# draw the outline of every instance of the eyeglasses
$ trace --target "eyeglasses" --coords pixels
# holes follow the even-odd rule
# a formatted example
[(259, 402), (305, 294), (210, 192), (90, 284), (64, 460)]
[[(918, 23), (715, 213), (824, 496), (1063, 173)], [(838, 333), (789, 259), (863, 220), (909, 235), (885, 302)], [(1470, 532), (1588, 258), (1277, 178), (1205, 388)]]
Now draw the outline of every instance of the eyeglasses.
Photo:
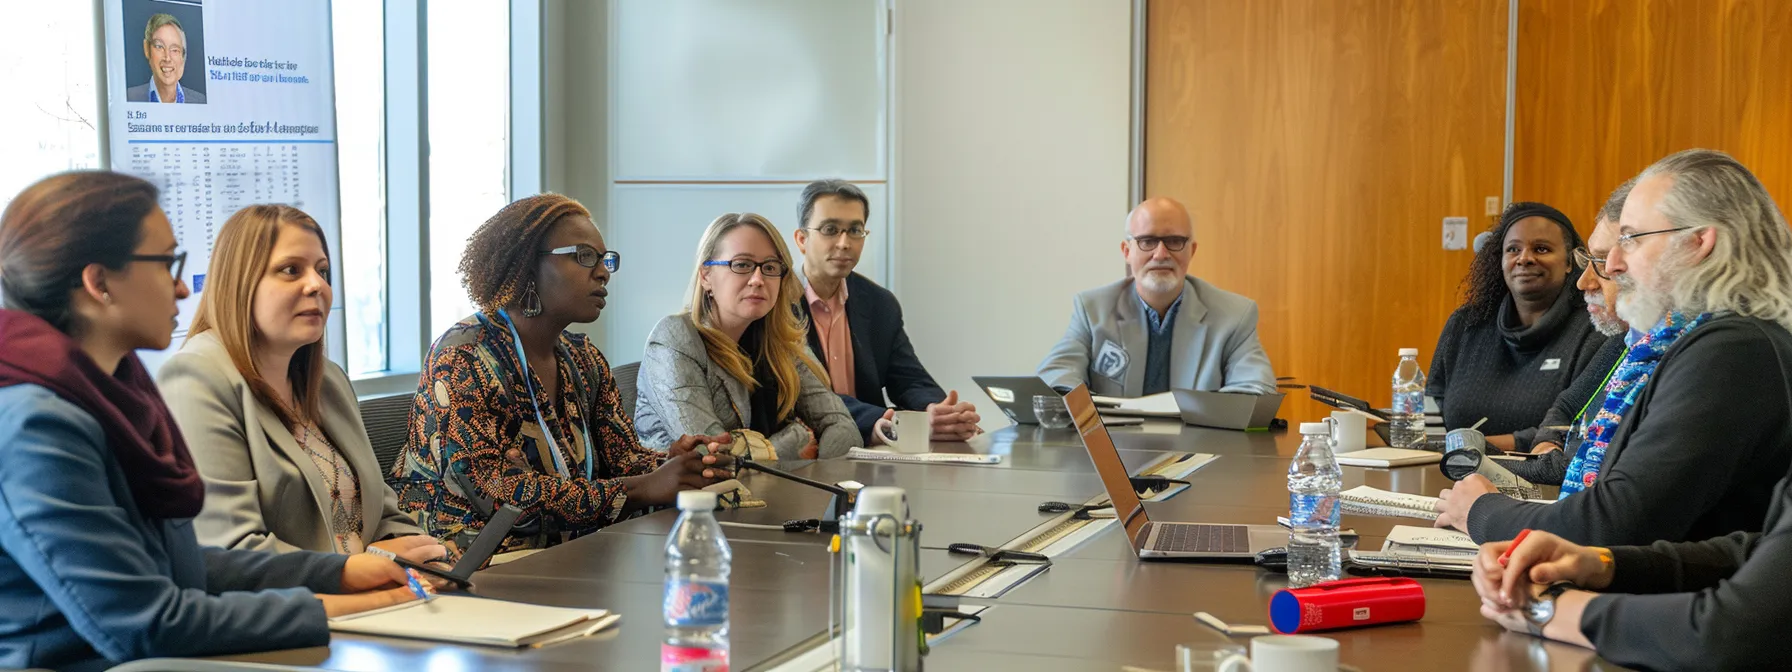
[(181, 251), (171, 255), (132, 255), (126, 258), (131, 262), (149, 262), (166, 264), (172, 278), (176, 280), (180, 279), (184, 270), (184, 266), (187, 256), (187, 252)]
[(1162, 237), (1156, 236), (1129, 236), (1128, 240), (1134, 242), (1141, 251), (1150, 252), (1156, 250), (1160, 243), (1170, 251), (1177, 252), (1184, 250), (1190, 241), (1188, 236), (1166, 236)]
[(780, 278), (786, 275), (789, 269), (782, 260), (772, 259), (761, 262), (756, 262), (744, 259), (735, 259), (733, 260), (717, 260), (707, 261), (702, 264), (706, 267), (717, 266), (725, 266), (734, 273), (741, 275), (751, 275), (758, 269), (765, 277), (774, 278)]
[(1632, 250), (1636, 247), (1635, 239), (1653, 235), (1683, 231), (1691, 229), (1696, 227), (1685, 226), (1674, 228), (1620, 235), (1617, 239), (1618, 246), (1626, 251)]
[(804, 227), (808, 230), (814, 231), (822, 236), (830, 238), (835, 237), (843, 233), (854, 239), (863, 239), (867, 237), (869, 229), (863, 226), (854, 226), (843, 229), (837, 225), (832, 223), (828, 223), (818, 227)]
[(1602, 279), (1610, 279), (1605, 270), (1606, 259), (1595, 256), (1586, 248), (1582, 247), (1572, 250), (1573, 257), (1577, 264), (1584, 268), (1591, 268), (1596, 275)]
[(578, 244), (551, 249), (541, 252), (541, 256), (560, 255), (569, 255), (573, 257), (576, 263), (585, 268), (594, 268), (601, 262), (608, 271), (614, 273), (620, 270), (620, 253), (615, 251), (607, 251), (600, 254), (593, 246), (586, 244)]
[(166, 44), (158, 40), (151, 42), (151, 47), (153, 51), (170, 51), (175, 58), (184, 58), (186, 54), (186, 49), (179, 45)]

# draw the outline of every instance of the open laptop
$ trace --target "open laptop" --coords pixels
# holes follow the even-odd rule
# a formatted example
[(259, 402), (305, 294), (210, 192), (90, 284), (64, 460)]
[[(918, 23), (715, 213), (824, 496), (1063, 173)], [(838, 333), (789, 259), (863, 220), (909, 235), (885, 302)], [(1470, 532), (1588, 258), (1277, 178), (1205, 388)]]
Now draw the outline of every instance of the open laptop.
[(1221, 559), (1252, 560), (1259, 551), (1287, 545), (1288, 531), (1275, 525), (1214, 524), (1152, 521), (1134, 490), (1127, 471), (1086, 387), (1080, 385), (1064, 397), (1076, 427), (1100, 477), (1136, 555), (1141, 559)]
[(1278, 411), (1285, 395), (1280, 393), (1257, 395), (1252, 394), (1172, 389), (1182, 419), (1185, 424), (1239, 430), (1268, 427)]
[(1053, 389), (1037, 376), (973, 376), (973, 382), (981, 388), (1010, 420), (1018, 424), (1039, 424), (1033, 409), (1033, 397), (1041, 395), (1059, 396), (1058, 392)]

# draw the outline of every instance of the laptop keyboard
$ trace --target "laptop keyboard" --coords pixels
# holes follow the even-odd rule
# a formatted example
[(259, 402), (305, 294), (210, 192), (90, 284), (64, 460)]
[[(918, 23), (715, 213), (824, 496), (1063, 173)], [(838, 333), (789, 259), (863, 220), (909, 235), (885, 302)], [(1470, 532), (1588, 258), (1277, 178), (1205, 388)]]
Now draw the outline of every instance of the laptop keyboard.
[(1159, 529), (1152, 549), (1159, 551), (1193, 553), (1247, 553), (1251, 552), (1248, 527), (1238, 525), (1182, 524), (1158, 524)]

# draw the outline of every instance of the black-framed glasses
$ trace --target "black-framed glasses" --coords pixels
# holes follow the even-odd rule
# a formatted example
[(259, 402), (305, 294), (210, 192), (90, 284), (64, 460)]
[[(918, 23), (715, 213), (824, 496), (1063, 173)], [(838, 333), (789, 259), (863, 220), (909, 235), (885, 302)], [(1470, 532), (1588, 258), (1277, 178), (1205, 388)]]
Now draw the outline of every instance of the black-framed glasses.
[(1152, 252), (1162, 243), (1169, 251), (1176, 252), (1184, 250), (1190, 241), (1190, 237), (1186, 236), (1131, 236), (1127, 237), (1142, 251)]
[(863, 239), (867, 237), (870, 229), (861, 225), (856, 225), (849, 228), (844, 228), (832, 223), (826, 223), (819, 227), (804, 227), (808, 230), (813, 231), (822, 236), (830, 238), (835, 237), (843, 233), (854, 239)]
[(577, 244), (552, 249), (540, 252), (541, 256), (558, 255), (568, 255), (573, 257), (576, 263), (585, 268), (594, 268), (601, 262), (608, 271), (613, 273), (619, 271), (620, 263), (620, 253), (613, 250), (600, 253), (593, 246), (586, 244)]
[(786, 264), (782, 260), (773, 259), (757, 262), (745, 259), (735, 259), (733, 260), (717, 260), (707, 261), (702, 264), (706, 267), (717, 266), (725, 266), (733, 273), (741, 275), (752, 275), (756, 270), (762, 273), (765, 277), (780, 278), (786, 275), (789, 270)]
[(184, 251), (179, 251), (171, 255), (131, 255), (127, 259), (132, 262), (138, 262), (161, 263), (166, 265), (172, 278), (176, 280), (181, 278), (188, 253)]
[(1682, 226), (1673, 228), (1651, 231), (1630, 233), (1618, 236), (1617, 241), (1618, 246), (1627, 251), (1634, 249), (1636, 239), (1654, 235), (1683, 231), (1695, 228), (1690, 226)]
[(1595, 256), (1585, 246), (1573, 250), (1572, 254), (1576, 263), (1583, 268), (1591, 268), (1596, 275), (1602, 279), (1610, 279), (1605, 270), (1606, 259)]

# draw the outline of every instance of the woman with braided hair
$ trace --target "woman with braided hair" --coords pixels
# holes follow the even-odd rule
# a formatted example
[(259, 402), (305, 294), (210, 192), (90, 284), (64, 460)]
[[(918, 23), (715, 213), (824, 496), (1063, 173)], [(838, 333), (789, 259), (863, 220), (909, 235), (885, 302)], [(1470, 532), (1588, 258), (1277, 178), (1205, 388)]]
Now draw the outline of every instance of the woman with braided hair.
[(1433, 354), (1426, 393), (1438, 401), (1446, 428), (1468, 427), (1486, 418), (1480, 429), (1486, 435), (1501, 435), (1532, 426), (1595, 355), (1607, 339), (1592, 326), (1582, 296), (1570, 280), (1580, 272), (1571, 252), (1585, 244), (1566, 215), (1545, 203), (1517, 202), (1506, 209), (1489, 242), (1478, 251), (1463, 282), (1466, 302), (1449, 317)]
[(620, 254), (607, 248), (588, 211), (575, 200), (553, 193), (518, 200), (499, 211), (471, 235), (459, 268), (470, 296), (481, 310), (451, 328), (432, 345), (413, 405), (409, 442), (391, 475), (401, 506), (426, 531), (457, 552), (468, 547), (494, 506), (515, 505), (534, 523), (514, 531), (499, 548), (503, 551), (543, 548), (592, 531), (629, 516), (673, 502), (678, 491), (701, 488), (728, 476), (725, 469), (709, 467), (727, 459), (694, 451), (701, 444), (732, 439), (728, 437), (681, 436), (663, 452), (640, 445), (605, 358), (585, 336), (567, 330), (571, 324), (595, 321), (607, 301), (607, 282), (620, 266)]

